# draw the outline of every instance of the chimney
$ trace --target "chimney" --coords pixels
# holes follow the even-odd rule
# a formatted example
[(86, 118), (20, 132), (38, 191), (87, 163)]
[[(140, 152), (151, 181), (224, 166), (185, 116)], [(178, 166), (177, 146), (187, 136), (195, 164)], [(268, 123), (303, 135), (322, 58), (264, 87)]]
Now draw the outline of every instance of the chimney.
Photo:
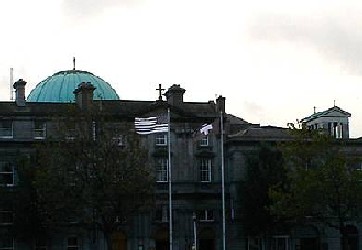
[(26, 83), (23, 79), (19, 79), (18, 81), (13, 84), (13, 88), (15, 89), (16, 95), (15, 101), (17, 106), (25, 106), (25, 87)]
[(219, 112), (222, 111), (222, 113), (225, 113), (225, 97), (224, 97), (220, 95), (220, 97), (219, 95), (216, 101), (216, 108), (217, 110), (215, 111)]
[(73, 92), (75, 95), (75, 101), (81, 109), (81, 110), (85, 111), (92, 107), (93, 101), (93, 92), (95, 89), (95, 87), (89, 82), (83, 82), (79, 84), (77, 90), (76, 88)]
[(165, 95), (169, 104), (175, 106), (180, 106), (183, 102), (183, 94), (185, 93), (185, 89), (181, 88), (179, 84), (173, 84), (164, 95)]

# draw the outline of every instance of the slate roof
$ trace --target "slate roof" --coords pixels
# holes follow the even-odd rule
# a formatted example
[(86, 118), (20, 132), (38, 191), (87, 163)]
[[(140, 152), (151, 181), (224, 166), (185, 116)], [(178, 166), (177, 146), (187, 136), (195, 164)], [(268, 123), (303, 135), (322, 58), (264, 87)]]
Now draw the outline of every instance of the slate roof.
[(244, 140), (251, 141), (256, 141), (269, 140), (273, 141), (278, 140), (286, 140), (291, 139), (290, 129), (286, 128), (279, 127), (273, 126), (263, 126), (255, 127), (257, 126), (252, 126), (243, 130), (242, 130), (238, 133), (231, 135), (228, 137), (230, 141), (237, 140), (237, 141), (241, 140), (246, 141)]
[[(190, 103), (186, 102), (179, 106), (171, 106), (165, 101), (144, 101), (122, 100), (105, 100), (103, 101), (94, 101), (92, 105), (101, 111), (103, 115), (131, 117), (147, 115), (158, 110), (167, 110), (167, 107), (170, 107), (172, 113), (177, 115), (174, 117), (183, 117), (189, 119), (208, 119), (209, 122), (212, 122), (214, 118), (218, 116), (218, 114), (215, 110), (215, 102), (194, 102)], [(0, 116), (25, 116), (40, 115), (49, 116), (63, 113), (69, 111), (71, 107), (75, 107), (76, 103), (63, 103), (41, 102), (26, 102), (25, 107), (17, 106), (15, 102), (0, 102)]]

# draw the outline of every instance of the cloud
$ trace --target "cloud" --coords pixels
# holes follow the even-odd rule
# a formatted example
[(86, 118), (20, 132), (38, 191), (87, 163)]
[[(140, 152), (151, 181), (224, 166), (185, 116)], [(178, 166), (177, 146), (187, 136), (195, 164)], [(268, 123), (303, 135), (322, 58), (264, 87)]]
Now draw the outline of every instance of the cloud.
[(254, 117), (259, 117), (265, 114), (266, 112), (266, 110), (258, 103), (251, 101), (243, 101), (242, 104), (243, 109), (245, 113), (253, 114)]
[(65, 15), (73, 19), (78, 19), (76, 20), (90, 18), (102, 15), (105, 10), (111, 8), (122, 6), (131, 6), (138, 3), (143, 0), (101, 0), (103, 1), (97, 0), (64, 0), (62, 4), (62, 9)]
[(252, 40), (272, 42), (286, 41), (292, 43), (297, 47), (303, 46), (308, 46), (314, 48), (317, 53), (323, 57), (329, 62), (340, 64), (340, 69), (348, 73), (361, 75), (362, 73), (362, 17), (358, 14), (358, 10), (345, 11), (341, 10), (337, 15), (337, 11), (324, 12), (320, 11), (301, 15), (294, 15), (295, 13), (278, 14), (274, 13), (264, 13), (252, 21), (252, 25), (249, 28), (249, 35)]

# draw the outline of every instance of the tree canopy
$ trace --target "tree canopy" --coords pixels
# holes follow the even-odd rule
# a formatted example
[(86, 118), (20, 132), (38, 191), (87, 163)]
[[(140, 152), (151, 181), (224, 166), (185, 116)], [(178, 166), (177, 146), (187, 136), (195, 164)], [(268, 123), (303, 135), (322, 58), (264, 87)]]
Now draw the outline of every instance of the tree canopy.
[(341, 246), (345, 245), (344, 239), (346, 226), (348, 222), (359, 220), (361, 215), (362, 201), (362, 177), (361, 172), (356, 169), (356, 163), (360, 163), (359, 155), (354, 155), (352, 150), (348, 149), (344, 141), (333, 138), (319, 130), (293, 129), (292, 132), (293, 139), (283, 144), (281, 148), (283, 155), (285, 167), (288, 171), (288, 175), (287, 182), (274, 185), (270, 190), (269, 195), (272, 202), (270, 206), (271, 213), (277, 216), (281, 216), (286, 217), (298, 224), (308, 221), (318, 222), (337, 229), (341, 233), (342, 237)]
[(268, 193), (271, 187), (280, 183), (286, 178), (286, 173), (283, 168), (283, 161), (281, 152), (273, 145), (267, 144), (263, 144), (253, 153), (248, 155), (247, 160), (247, 170), (245, 180), (241, 182), (241, 193), (242, 204), (243, 223), (247, 232), (248, 236), (264, 236), (268, 237), (271, 232), (276, 229), (277, 224), (275, 223), (276, 218), (270, 212), (268, 208), (271, 203)]
[(37, 190), (40, 209), (48, 224), (57, 227), (71, 223), (88, 227), (96, 226), (103, 232), (108, 244), (108, 248), (111, 249), (111, 235), (121, 224), (130, 220), (132, 215), (151, 204), (154, 198), (154, 177), (147, 159), (149, 154), (142, 145), (139, 137), (132, 128), (121, 122), (107, 121), (104, 116), (100, 116), (96, 114), (76, 114), (59, 120), (58, 125), (57, 138), (51, 138), (38, 148), (37, 160), (38, 164), (34, 184)]

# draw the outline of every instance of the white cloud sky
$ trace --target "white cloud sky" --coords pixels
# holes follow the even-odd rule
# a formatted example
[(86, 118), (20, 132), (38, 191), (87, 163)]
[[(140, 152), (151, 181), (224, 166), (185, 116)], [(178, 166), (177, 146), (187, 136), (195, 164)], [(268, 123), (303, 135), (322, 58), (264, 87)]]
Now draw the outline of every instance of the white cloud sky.
[(186, 89), (185, 101), (209, 101), (221, 94), (226, 97), (227, 112), (241, 117), (250, 122), (285, 127), (287, 123), (311, 114), (315, 105), (318, 112), (330, 108), (334, 103), (352, 114), (350, 121), (350, 132), (353, 138), (362, 136), (362, 113), (359, 108), (362, 101), (359, 96), (362, 91), (362, 50), (360, 45), (362, 41), (362, 21), (360, 16), (362, 5), (359, 1), (325, 0), (304, 1), (286, 0), (269, 1), (265, 0), (251, 1), (229, 0), (121, 0), (32, 0), (0, 1), (0, 25), (2, 36), (0, 51), (0, 100), (9, 100), (9, 68), (14, 67), (14, 79), (22, 78), (27, 81), (27, 94), (40, 81), (59, 71), (72, 68), (72, 57), (76, 56), (76, 68), (94, 73), (110, 83), (122, 99), (147, 100), (156, 100), (158, 83), (167, 88), (173, 84), (179, 84)]

